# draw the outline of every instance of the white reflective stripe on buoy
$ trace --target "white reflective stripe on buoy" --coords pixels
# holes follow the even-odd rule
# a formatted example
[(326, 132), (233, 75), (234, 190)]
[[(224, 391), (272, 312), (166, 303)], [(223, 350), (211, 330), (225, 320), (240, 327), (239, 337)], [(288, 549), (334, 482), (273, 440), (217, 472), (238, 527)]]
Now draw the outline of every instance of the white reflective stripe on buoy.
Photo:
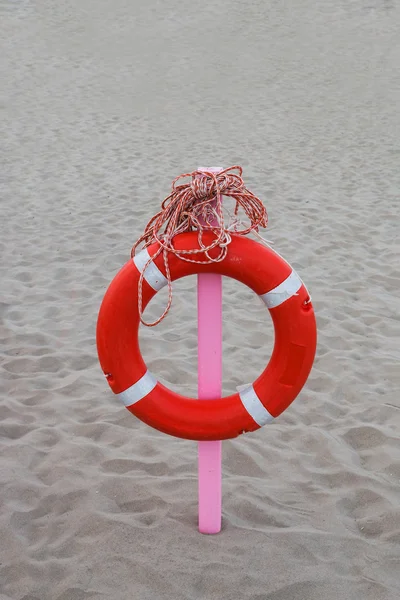
[(245, 389), (239, 392), (240, 399), (243, 405), (247, 411), (254, 420), (260, 427), (264, 425), (273, 421), (274, 417), (269, 413), (260, 400), (257, 395), (254, 389), (253, 384)]
[[(158, 291), (165, 286), (168, 282), (166, 278), (163, 274), (158, 268), (154, 262), (150, 262), (146, 268), (144, 274), (144, 278), (149, 285), (155, 290)], [(147, 249), (144, 249), (138, 254), (133, 257), (133, 261), (140, 273), (142, 273), (146, 265), (151, 258)]]
[(120, 393), (116, 394), (120, 399), (127, 408), (141, 400), (146, 396), (157, 386), (157, 380), (148, 370), (141, 379), (124, 391)]
[(275, 288), (264, 294), (260, 295), (260, 297), (269, 309), (278, 306), (290, 298), (298, 292), (302, 285), (302, 282), (297, 273), (293, 270), (289, 277), (285, 280), (279, 285)]

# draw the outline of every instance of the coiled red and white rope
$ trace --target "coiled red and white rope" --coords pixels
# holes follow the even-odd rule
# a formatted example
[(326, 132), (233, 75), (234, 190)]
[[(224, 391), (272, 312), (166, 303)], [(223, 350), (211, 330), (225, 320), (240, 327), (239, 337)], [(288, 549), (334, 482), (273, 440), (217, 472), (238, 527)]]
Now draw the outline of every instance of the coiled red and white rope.
[[(146, 326), (153, 327), (162, 321), (167, 314), (172, 304), (172, 285), (167, 256), (172, 253), (182, 260), (190, 262), (200, 262), (204, 264), (221, 261), (225, 258), (231, 238), (231, 231), (238, 235), (247, 235), (251, 232), (258, 233), (259, 227), (266, 228), (268, 221), (267, 211), (261, 201), (246, 187), (242, 178), (242, 167), (233, 166), (216, 173), (205, 170), (198, 170), (180, 175), (173, 181), (171, 194), (162, 202), (161, 209), (148, 223), (142, 235), (135, 243), (131, 252), (132, 259), (138, 247), (143, 244), (142, 250), (157, 241), (160, 246), (156, 253), (147, 263), (140, 276), (138, 294), (140, 320)], [(143, 319), (143, 310), (142, 293), (144, 274), (147, 267), (162, 252), (166, 275), (168, 282), (168, 303), (163, 313), (156, 321), (149, 323)], [(198, 230), (199, 247), (188, 250), (176, 250), (173, 245), (173, 239), (177, 234)], [(222, 203), (222, 196), (231, 197), (235, 202), (233, 221), (226, 225)], [(211, 231), (215, 236), (213, 242), (207, 246), (203, 242), (204, 231)], [(240, 208), (244, 211), (248, 224), (244, 225), (237, 217)], [(220, 247), (220, 253), (215, 257), (210, 256), (210, 250)], [(182, 178), (192, 178), (188, 183), (177, 184)], [(204, 254), (207, 260), (196, 259), (195, 254)]]

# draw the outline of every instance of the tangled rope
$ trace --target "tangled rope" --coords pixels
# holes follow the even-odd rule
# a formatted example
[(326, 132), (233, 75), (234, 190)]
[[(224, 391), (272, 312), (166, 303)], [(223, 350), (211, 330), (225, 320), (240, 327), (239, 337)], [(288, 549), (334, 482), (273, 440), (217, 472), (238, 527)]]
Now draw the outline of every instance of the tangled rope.
[[(172, 183), (172, 193), (162, 202), (161, 209), (148, 223), (143, 233), (133, 246), (131, 255), (133, 259), (137, 248), (143, 244), (142, 250), (157, 241), (159, 249), (146, 264), (139, 278), (138, 300), (140, 319), (143, 324), (149, 327), (153, 327), (162, 321), (168, 313), (172, 303), (172, 283), (168, 260), (169, 253), (176, 255), (179, 259), (189, 262), (198, 262), (205, 264), (223, 261), (227, 254), (232, 232), (238, 235), (246, 235), (252, 232), (258, 233), (259, 227), (266, 227), (268, 220), (267, 212), (261, 201), (245, 187), (240, 166), (232, 166), (217, 173), (205, 170), (198, 170), (178, 176)], [(163, 254), (166, 276), (168, 283), (168, 303), (163, 313), (156, 321), (149, 323), (143, 319), (143, 285), (144, 273), (151, 262), (161, 253)], [(173, 245), (173, 238), (178, 234), (197, 230), (199, 247), (188, 250), (177, 250)], [(222, 196), (232, 197), (235, 202), (235, 208), (229, 224), (225, 224), (222, 202)], [(206, 231), (211, 231), (215, 237), (211, 244), (205, 246), (202, 235)], [(243, 209), (249, 222), (247, 227), (238, 217), (239, 209)], [(210, 251), (217, 247), (221, 250), (216, 257), (210, 257)], [(177, 185), (177, 181), (191, 176), (191, 182)], [(195, 254), (202, 254), (206, 259), (195, 258)]]

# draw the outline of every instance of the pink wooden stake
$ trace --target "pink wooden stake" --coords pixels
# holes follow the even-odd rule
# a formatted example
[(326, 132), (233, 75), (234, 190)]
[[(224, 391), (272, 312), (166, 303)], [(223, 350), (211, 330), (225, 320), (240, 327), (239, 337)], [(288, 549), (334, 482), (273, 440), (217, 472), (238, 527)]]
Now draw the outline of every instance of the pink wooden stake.
[[(222, 276), (215, 274), (198, 274), (198, 399), (209, 399), (221, 397), (222, 392)], [(206, 534), (212, 534), (219, 533), (221, 529), (221, 457), (222, 441), (204, 441), (198, 443), (199, 512), (199, 532)], [(217, 173), (223, 169), (214, 167), (212, 168), (199, 168), (199, 170), (210, 171)]]

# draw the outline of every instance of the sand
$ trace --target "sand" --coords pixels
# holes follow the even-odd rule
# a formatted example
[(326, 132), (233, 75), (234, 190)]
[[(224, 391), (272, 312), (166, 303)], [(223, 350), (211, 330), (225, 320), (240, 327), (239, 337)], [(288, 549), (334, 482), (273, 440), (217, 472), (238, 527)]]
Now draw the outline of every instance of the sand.
[[(394, 0), (358, 0), (274, 2), (225, 0), (219, 2), (96, 0), (0, 0), (1, 122), (1, 313), (0, 600), (199, 600), (398, 600), (400, 585), (400, 403), (399, 200), (400, 4)], [(139, 422), (120, 405), (107, 386), (96, 358), (95, 329), (98, 308), (110, 280), (128, 259), (131, 246), (166, 194), (174, 176), (202, 165), (229, 165), (242, 164), (246, 183), (266, 204), (271, 222), (266, 235), (298, 271), (311, 291), (318, 322), (318, 354), (310, 379), (294, 404), (271, 426), (223, 444), (223, 531), (217, 536), (202, 536), (196, 530), (197, 507), (196, 443), (165, 436)], [(173, 310), (159, 327), (141, 332), (142, 349), (150, 369), (175, 390), (196, 394), (196, 327), (195, 278), (189, 278), (175, 285)], [(224, 392), (254, 380), (267, 361), (272, 343), (272, 324), (252, 292), (228, 281), (224, 285)], [(148, 313), (157, 315), (167, 295), (160, 293)]]

